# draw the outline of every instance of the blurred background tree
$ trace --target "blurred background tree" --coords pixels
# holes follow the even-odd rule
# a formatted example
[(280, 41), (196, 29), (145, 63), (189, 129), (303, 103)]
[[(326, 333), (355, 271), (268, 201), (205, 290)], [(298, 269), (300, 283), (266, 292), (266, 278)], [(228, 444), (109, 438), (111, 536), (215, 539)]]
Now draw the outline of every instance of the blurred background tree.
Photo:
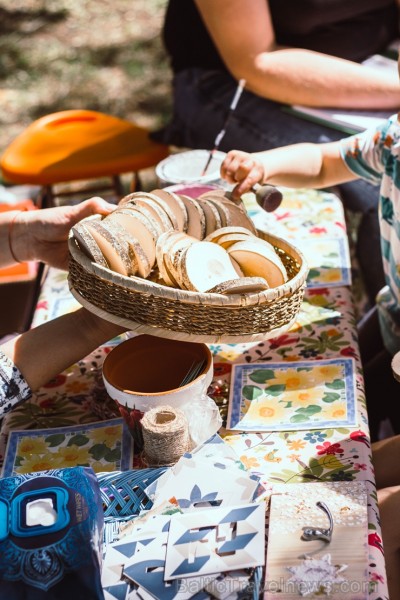
[(166, 0), (0, 0), (0, 154), (13, 139), (35, 119), (50, 113), (62, 110), (82, 108), (100, 111), (134, 121), (151, 129), (155, 129), (164, 124), (171, 110), (171, 74), (160, 36)]

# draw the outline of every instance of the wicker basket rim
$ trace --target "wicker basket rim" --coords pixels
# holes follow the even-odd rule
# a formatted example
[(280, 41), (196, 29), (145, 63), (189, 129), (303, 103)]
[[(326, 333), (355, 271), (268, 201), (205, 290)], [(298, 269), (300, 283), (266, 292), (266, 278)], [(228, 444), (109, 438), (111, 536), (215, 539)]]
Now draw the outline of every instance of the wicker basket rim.
[(177, 340), (209, 344), (230, 343), (243, 343), (264, 341), (273, 338), (278, 337), (283, 334), (294, 326), (297, 319), (297, 314), (287, 323), (281, 326), (265, 331), (260, 331), (251, 333), (229, 334), (218, 335), (216, 334), (205, 334), (182, 332), (157, 326), (147, 325), (119, 316), (113, 314), (95, 305), (82, 296), (73, 286), (70, 286), (70, 292), (81, 305), (88, 310), (99, 317), (126, 328), (131, 331), (137, 334), (145, 334)]
[(112, 271), (90, 260), (79, 247), (70, 230), (68, 243), (71, 256), (83, 269), (105, 281), (128, 289), (137, 292), (150, 295), (155, 295), (161, 298), (192, 304), (227, 306), (231, 308), (256, 305), (272, 302), (277, 299), (292, 294), (305, 283), (308, 273), (308, 267), (302, 252), (292, 244), (279, 237), (261, 230), (257, 230), (259, 236), (285, 252), (297, 261), (300, 265), (298, 273), (284, 284), (261, 292), (243, 295), (225, 295), (213, 293), (201, 293), (169, 287), (135, 276), (128, 277)]

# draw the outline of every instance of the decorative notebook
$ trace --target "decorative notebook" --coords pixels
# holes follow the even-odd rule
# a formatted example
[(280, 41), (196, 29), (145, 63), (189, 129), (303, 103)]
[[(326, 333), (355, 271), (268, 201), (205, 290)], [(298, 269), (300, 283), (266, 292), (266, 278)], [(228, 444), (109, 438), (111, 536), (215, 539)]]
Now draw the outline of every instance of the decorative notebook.
[(2, 477), (51, 469), (78, 466), (90, 466), (96, 472), (129, 470), (132, 465), (133, 452), (132, 439), (123, 419), (119, 418), (87, 424), (49, 429), (10, 431), (4, 463)]
[(284, 431), (356, 426), (357, 422), (356, 418), (355, 367), (354, 360), (349, 358), (277, 363), (271, 362), (233, 365), (227, 427), (232, 430), (247, 431)]

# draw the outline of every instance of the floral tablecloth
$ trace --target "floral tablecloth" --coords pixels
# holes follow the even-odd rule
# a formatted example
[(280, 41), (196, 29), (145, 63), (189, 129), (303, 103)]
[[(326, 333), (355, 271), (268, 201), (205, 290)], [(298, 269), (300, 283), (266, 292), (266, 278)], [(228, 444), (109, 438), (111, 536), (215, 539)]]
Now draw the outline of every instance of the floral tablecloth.
[[(255, 343), (210, 345), (214, 358), (214, 379), (209, 392), (219, 405), (222, 416), (226, 417), (232, 364), (243, 363), (294, 363), (334, 358), (354, 359), (357, 426), (257, 433), (223, 430), (222, 435), (248, 469), (259, 475), (267, 487), (276, 483), (365, 481), (368, 489), (368, 540), (369, 598), (375, 600), (388, 598), (384, 561), (370, 448), (362, 372), (358, 348), (354, 304), (350, 287), (351, 272), (344, 214), (341, 203), (335, 195), (324, 192), (298, 190), (284, 192), (284, 201), (276, 213), (266, 214), (258, 209), (251, 194), (245, 199), (246, 207), (259, 228), (292, 240), (307, 255), (310, 271), (305, 298), (295, 324), (291, 330), (277, 338)], [(7, 434), (11, 429), (30, 429), (65, 426), (112, 418), (119, 415), (105, 392), (101, 376), (101, 367), (105, 356), (123, 337), (103, 346), (41, 388), (30, 400), (6, 416), (1, 426), (2, 452)], [(69, 293), (65, 273), (50, 268), (37, 305), (33, 327), (79, 306)]]

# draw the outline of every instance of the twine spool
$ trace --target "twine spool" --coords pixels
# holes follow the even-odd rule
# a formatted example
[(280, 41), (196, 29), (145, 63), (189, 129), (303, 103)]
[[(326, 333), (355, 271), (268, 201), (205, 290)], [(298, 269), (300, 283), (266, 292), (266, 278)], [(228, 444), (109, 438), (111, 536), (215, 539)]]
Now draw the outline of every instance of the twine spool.
[(145, 413), (141, 421), (144, 445), (143, 452), (144, 461), (151, 467), (170, 466), (176, 463), (183, 454), (190, 449), (190, 437), (187, 419), (181, 410), (175, 409), (168, 405), (164, 405), (151, 409)]

